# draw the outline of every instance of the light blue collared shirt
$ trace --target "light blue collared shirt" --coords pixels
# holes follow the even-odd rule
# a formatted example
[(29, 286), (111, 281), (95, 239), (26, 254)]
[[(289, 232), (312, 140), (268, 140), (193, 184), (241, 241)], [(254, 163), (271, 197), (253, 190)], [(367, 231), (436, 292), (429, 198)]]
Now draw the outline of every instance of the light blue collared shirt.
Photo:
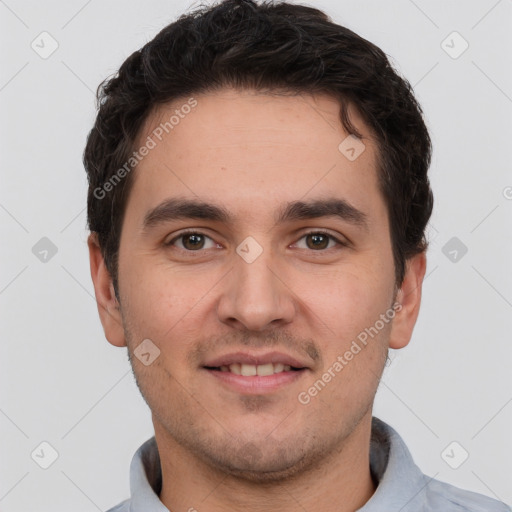
[[(424, 475), (415, 464), (408, 449), (399, 434), (391, 427), (377, 418), (373, 416), (370, 455), (370, 470), (378, 485), (376, 491), (367, 503), (355, 512), (511, 512), (511, 508), (503, 503), (480, 494), (460, 489)], [(160, 460), (154, 436), (147, 441), (138, 449), (133, 458), (130, 469), (130, 479), (131, 497), (107, 512), (170, 512), (158, 498), (162, 483)]]

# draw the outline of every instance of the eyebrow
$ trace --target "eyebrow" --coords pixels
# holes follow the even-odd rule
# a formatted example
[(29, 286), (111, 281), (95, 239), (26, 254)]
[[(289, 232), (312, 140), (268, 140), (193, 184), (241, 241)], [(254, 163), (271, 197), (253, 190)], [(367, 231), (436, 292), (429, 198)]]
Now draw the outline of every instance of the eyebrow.
[[(223, 207), (215, 204), (194, 199), (171, 198), (166, 200), (146, 213), (143, 222), (143, 231), (148, 231), (160, 224), (177, 220), (190, 219), (200, 219), (230, 224), (234, 223), (235, 216)], [(344, 199), (336, 198), (329, 198), (306, 201), (293, 201), (285, 204), (278, 212), (276, 223), (283, 223), (293, 221), (313, 219), (333, 216), (368, 231), (367, 215)]]

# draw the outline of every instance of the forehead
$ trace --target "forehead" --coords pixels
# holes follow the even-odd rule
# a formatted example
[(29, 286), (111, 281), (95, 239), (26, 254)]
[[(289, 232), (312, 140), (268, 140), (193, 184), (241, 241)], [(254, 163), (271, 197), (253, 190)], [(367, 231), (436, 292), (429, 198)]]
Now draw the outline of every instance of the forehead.
[(200, 94), (182, 98), (156, 108), (146, 121), (140, 132), (136, 147), (140, 147), (151, 139), (155, 145), (136, 167), (129, 204), (135, 195), (138, 205), (147, 209), (172, 196), (203, 198), (228, 203), (252, 217), (261, 215), (263, 211), (279, 209), (283, 203), (299, 199), (339, 196), (349, 200), (355, 206), (370, 213), (382, 214), (382, 199), (378, 190), (376, 165), (377, 148), (369, 130), (355, 110), (349, 107), (350, 119), (364, 138), (360, 141), (351, 138), (343, 128), (339, 117), (340, 103), (327, 95), (264, 94), (260, 92), (225, 89), (212, 93)]
[[(197, 142), (203, 146), (222, 145), (222, 138), (229, 137), (229, 143), (243, 143), (248, 146), (261, 144), (267, 142), (274, 145), (290, 143), (294, 145), (304, 141), (311, 149), (315, 144), (321, 152), (329, 145), (331, 150), (338, 150), (338, 137), (347, 135), (340, 122), (340, 102), (332, 97), (324, 94), (293, 93), (288, 91), (278, 92), (269, 92), (224, 88), (219, 90), (180, 98), (166, 104), (156, 106), (146, 120), (139, 134), (139, 141), (160, 127), (164, 129), (163, 138), (182, 142), (188, 137), (187, 145)], [(347, 105), (351, 120), (363, 135), (365, 139), (370, 139), (372, 135), (357, 110), (352, 105)], [(196, 133), (195, 141), (189, 137), (192, 130)]]

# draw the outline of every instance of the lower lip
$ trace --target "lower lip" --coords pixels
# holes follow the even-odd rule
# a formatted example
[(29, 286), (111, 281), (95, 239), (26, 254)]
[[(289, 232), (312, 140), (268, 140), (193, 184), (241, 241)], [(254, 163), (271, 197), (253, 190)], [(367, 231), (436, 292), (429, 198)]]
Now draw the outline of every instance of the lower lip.
[(306, 371), (306, 369), (291, 371), (286, 371), (266, 376), (244, 376), (224, 371), (203, 369), (221, 382), (225, 386), (232, 390), (247, 394), (256, 394), (269, 393), (280, 389), (300, 379)]

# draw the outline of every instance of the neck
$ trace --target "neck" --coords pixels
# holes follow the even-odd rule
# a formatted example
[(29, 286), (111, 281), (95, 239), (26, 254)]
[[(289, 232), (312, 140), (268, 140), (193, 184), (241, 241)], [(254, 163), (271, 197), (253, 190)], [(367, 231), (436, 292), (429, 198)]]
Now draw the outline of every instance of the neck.
[(315, 466), (285, 481), (265, 484), (250, 482), (222, 472), (206, 464), (175, 442), (159, 424), (155, 422), (155, 435), (160, 455), (162, 471), (162, 488), (159, 499), (171, 511), (196, 511), (222, 512), (242, 509), (246, 512), (266, 512), (271, 508), (286, 512), (296, 512), (297, 508), (314, 512), (354, 512), (363, 506), (371, 497), (376, 489), (370, 474), (369, 458), (371, 427), (371, 409), (353, 431), (333, 453)]

